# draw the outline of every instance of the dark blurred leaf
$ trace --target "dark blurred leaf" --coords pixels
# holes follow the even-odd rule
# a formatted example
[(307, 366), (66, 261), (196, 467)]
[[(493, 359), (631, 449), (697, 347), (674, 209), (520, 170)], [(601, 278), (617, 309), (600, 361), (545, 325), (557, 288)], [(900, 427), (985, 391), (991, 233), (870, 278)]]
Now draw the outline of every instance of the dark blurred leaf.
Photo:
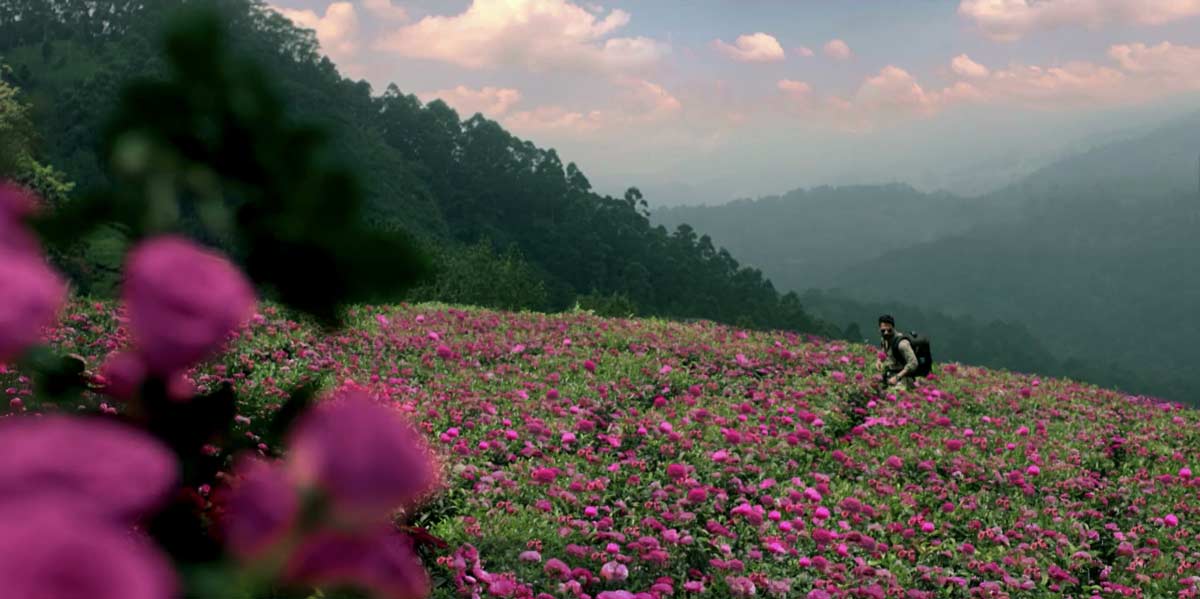
[(274, 414), (263, 437), (265, 442), (272, 447), (279, 447), (287, 432), (298, 417), (303, 414), (312, 403), (319, 389), (316, 383), (310, 383), (292, 391), (289, 398)]

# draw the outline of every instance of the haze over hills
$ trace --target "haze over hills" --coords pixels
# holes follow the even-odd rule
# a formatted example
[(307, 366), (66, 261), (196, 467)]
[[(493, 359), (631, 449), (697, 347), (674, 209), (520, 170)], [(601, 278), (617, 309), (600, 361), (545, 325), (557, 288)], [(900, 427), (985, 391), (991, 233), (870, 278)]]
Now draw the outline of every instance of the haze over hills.
[(1200, 116), (1199, 112), (1127, 138), (1060, 160), (1005, 188), (978, 198), (922, 193), (903, 185), (797, 190), (784, 195), (705, 208), (674, 208), (654, 211), (653, 218), (662, 223), (689, 222), (762, 269), (785, 290), (833, 289), (843, 308), (817, 310), (820, 315), (842, 323), (848, 315), (843, 307), (857, 303), (862, 307), (855, 322), (869, 328), (873, 310), (890, 303), (940, 313), (946, 328), (954, 328), (947, 319), (973, 316), (981, 321), (1021, 323), (1060, 361), (1052, 367), (1099, 378), (1101, 382), (1182, 399), (1200, 393), (1200, 381), (1190, 368), (1200, 356), (1194, 343), (1200, 331), (1190, 313), (1200, 302), (1200, 237), (1196, 233), (1200, 224)]

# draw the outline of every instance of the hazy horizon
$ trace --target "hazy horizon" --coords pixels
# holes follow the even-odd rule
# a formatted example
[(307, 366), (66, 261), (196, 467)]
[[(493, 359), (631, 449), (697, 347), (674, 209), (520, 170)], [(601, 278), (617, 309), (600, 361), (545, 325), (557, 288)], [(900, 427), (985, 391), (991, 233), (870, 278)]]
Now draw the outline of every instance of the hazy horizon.
[(441, 97), (465, 117), (480, 111), (516, 134), (579, 164), (600, 192), (618, 195), (631, 185), (642, 188), (651, 204), (712, 203), (782, 193), (797, 187), (902, 182), (922, 190), (974, 195), (996, 189), (1057, 159), (1126, 130), (1152, 126), (1200, 106), (1200, 3), (1189, 0), (1021, 0), (888, 3), (876, 0), (856, 4), (698, 1), (683, 10), (669, 2), (566, 0), (271, 0), (270, 4), (300, 25), (315, 30), (323, 49), (347, 76), (368, 80), (379, 94), (392, 82), (426, 101)]

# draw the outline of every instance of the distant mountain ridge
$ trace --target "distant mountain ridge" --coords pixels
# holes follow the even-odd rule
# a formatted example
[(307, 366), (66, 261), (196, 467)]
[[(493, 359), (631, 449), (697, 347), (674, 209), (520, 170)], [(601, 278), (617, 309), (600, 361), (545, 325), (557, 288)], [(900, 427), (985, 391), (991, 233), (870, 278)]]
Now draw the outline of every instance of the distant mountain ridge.
[[(1043, 345), (1057, 362), (1045, 365), (1098, 383), (1185, 401), (1199, 399), (1200, 325), (1193, 313), (1200, 300), (1200, 194), (1200, 112), (1057, 161), (1032, 173), (1020, 182), (976, 198), (920, 192), (907, 185), (824, 187), (710, 207), (661, 209), (651, 217), (664, 224), (688, 222), (763, 271), (784, 290), (838, 289), (832, 294), (802, 296), (818, 315), (844, 325), (873, 326), (874, 312), (888, 305), (911, 307), (925, 326), (952, 328), (960, 339), (974, 326), (979, 336), (988, 336), (997, 322), (1028, 328), (1029, 338), (1041, 344), (1027, 355), (1044, 357)], [(972, 360), (1002, 365), (976, 348)], [(831, 297), (852, 308), (834, 308)]]

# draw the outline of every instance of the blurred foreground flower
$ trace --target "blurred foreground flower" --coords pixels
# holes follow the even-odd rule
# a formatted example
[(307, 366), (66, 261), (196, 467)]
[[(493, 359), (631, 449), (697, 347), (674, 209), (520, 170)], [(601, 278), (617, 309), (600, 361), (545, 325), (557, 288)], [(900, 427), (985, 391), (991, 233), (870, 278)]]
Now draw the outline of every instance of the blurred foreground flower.
[(122, 292), (130, 313), (130, 323), (139, 355), (153, 374), (169, 375), (184, 369), (216, 352), (231, 333), (252, 316), (256, 301), (253, 288), (242, 273), (223, 256), (180, 237), (163, 236), (143, 242), (131, 251), (126, 266), (126, 277)]
[(37, 418), (11, 418), (0, 422), (0, 506), (17, 500), (76, 504), (69, 510), (119, 522), (131, 522), (166, 499), (177, 477), (175, 460), (169, 451), (155, 440), (135, 429), (111, 421), (63, 416), (45, 416)]
[[(3, 290), (3, 300), (0, 304), (0, 363), (18, 357), (26, 349), (38, 341), (42, 328), (53, 324), (65, 300), (67, 288), (61, 277), (52, 270), (39, 255), (21, 252), (0, 247), (0, 280)], [(5, 235), (4, 225), (0, 223), (0, 236)]]
[(121, 526), (101, 520), (85, 517), (78, 508), (93, 498), (81, 496), (72, 501), (40, 500), (19, 503), (9, 502), (0, 507), (0, 586), (4, 597), (47, 599), (162, 599), (176, 595), (178, 583), (167, 559), (149, 540), (134, 536)]

